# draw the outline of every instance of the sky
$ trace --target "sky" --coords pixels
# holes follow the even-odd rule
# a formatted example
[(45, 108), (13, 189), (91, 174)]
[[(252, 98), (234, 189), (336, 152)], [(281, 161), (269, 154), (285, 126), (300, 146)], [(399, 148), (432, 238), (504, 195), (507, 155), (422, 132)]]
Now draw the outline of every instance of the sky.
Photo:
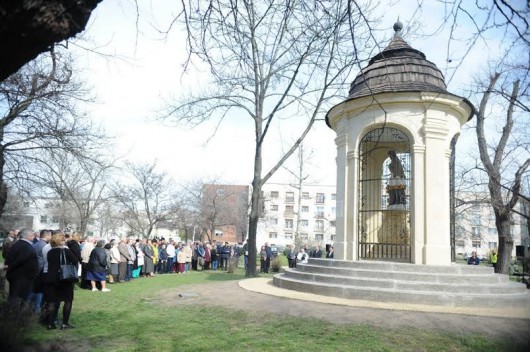
[[(186, 86), (200, 83), (200, 75), (182, 76), (182, 66), (185, 56), (184, 34), (175, 29), (165, 36), (156, 29), (166, 28), (177, 11), (175, 5), (179, 1), (139, 1), (140, 10), (138, 19), (133, 0), (107, 1), (101, 3), (94, 12), (82, 40), (70, 47), (79, 60), (83, 75), (91, 86), (97, 102), (87, 107), (89, 114), (102, 124), (108, 134), (116, 136), (115, 152), (134, 162), (150, 162), (156, 158), (160, 170), (167, 171), (179, 184), (193, 180), (217, 178), (227, 183), (251, 184), (253, 171), (254, 143), (253, 126), (249, 118), (234, 116), (221, 124), (214, 136), (215, 124), (207, 123), (195, 128), (175, 127), (156, 119), (166, 100), (183, 92)], [(335, 184), (335, 133), (320, 120), (310, 133), (304, 146), (314, 153), (308, 170), (310, 182), (328, 185)], [(438, 35), (437, 40), (416, 38), (407, 40), (412, 47), (420, 50), (443, 71), (448, 68), (446, 39), (443, 33)], [(398, 14), (406, 27), (415, 6), (385, 7), (382, 22), (388, 29), (382, 32), (385, 46), (393, 34), (392, 27)], [(304, 126), (293, 124), (291, 129), (276, 130), (277, 150), (267, 153), (265, 163), (266, 167), (279, 157), (280, 140), (292, 140)], [(466, 73), (484, 59), (484, 55), (471, 55), (459, 75), (450, 82), (449, 88), (457, 86), (459, 81), (466, 79)], [(439, 9), (428, 9), (432, 2), (428, 1), (423, 10), (433, 18), (423, 18), (426, 24), (420, 31), (428, 32), (435, 29), (430, 27), (439, 15)], [(287, 173), (281, 171), (270, 181), (275, 182), (290, 182)], [(105, 57), (90, 50), (81, 49), (81, 45), (112, 56)]]

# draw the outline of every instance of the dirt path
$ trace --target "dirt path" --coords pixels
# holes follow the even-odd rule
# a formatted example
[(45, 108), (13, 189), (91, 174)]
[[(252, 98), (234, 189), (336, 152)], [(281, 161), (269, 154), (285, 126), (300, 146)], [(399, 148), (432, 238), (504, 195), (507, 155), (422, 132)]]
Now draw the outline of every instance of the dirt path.
[(159, 299), (167, 304), (177, 305), (186, 304), (199, 304), (207, 306), (219, 306), (231, 309), (238, 309), (251, 313), (259, 314), (268, 313), (275, 315), (289, 315), (295, 317), (308, 317), (317, 318), (335, 324), (364, 324), (376, 327), (393, 329), (402, 328), (412, 328), (424, 330), (431, 330), (465, 335), (474, 334), (506, 341), (513, 341), (530, 346), (530, 320), (526, 319), (470, 316), (453, 314), (416, 312), (395, 310), (353, 307), (299, 300), (247, 291), (239, 286), (237, 280), (206, 285), (191, 285), (181, 286), (177, 289), (164, 291), (160, 293)]

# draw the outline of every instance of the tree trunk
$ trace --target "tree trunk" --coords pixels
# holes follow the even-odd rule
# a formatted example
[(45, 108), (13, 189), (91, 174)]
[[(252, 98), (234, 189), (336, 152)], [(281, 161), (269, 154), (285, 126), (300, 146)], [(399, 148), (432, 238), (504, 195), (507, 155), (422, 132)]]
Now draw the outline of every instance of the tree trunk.
[(248, 263), (246, 273), (246, 277), (255, 277), (259, 275), (256, 268), (257, 254), (257, 230), (259, 218), (259, 208), (261, 188), (260, 185), (261, 180), (255, 178), (253, 181), (253, 189), (251, 199), (251, 209), (249, 219), (248, 254)]
[(499, 245), (498, 256), (498, 260), (495, 271), (496, 273), (509, 274), (509, 271), (514, 242), (510, 233), (510, 229), (511, 225), (509, 216), (504, 216), (495, 214), (496, 220), (496, 225), (498, 233)]
[[(3, 145), (0, 145), (0, 218), (2, 217), (3, 213), (7, 200), (7, 186), (5, 182), (3, 182), (4, 170), (5, 160), (4, 153), (4, 149)], [(2, 131), (2, 135), (3, 137), (3, 133)]]
[(258, 138), (256, 145), (256, 149), (254, 165), (254, 175), (252, 183), (251, 209), (249, 219), (248, 253), (248, 263), (246, 273), (246, 277), (257, 277), (258, 273), (256, 268), (257, 254), (257, 231), (260, 214), (262, 180), (261, 176), (262, 168), (261, 145)]

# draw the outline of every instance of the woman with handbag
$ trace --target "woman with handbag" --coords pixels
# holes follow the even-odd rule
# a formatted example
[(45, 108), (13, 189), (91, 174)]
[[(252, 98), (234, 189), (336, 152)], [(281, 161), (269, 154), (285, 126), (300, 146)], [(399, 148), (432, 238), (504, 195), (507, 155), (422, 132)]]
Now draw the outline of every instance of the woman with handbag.
[(75, 328), (69, 322), (74, 294), (74, 283), (78, 280), (77, 276), (78, 260), (74, 254), (66, 247), (64, 233), (60, 232), (53, 235), (50, 242), (52, 248), (47, 254), (48, 270), (43, 279), (45, 286), (44, 292), (46, 301), (48, 302), (49, 311), (48, 320), (48, 330), (57, 329), (54, 320), (61, 301), (64, 302), (63, 307), (63, 318), (61, 326), (61, 330)]

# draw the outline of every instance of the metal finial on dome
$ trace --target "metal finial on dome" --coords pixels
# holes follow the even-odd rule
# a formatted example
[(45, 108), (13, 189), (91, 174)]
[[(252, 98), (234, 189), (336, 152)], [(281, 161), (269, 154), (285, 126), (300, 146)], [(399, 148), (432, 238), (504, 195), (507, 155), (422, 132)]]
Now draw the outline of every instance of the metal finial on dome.
[(401, 37), (401, 30), (403, 29), (403, 25), (399, 20), (399, 16), (397, 21), (393, 26), (393, 28), (395, 32), (394, 36), (398, 36)]

